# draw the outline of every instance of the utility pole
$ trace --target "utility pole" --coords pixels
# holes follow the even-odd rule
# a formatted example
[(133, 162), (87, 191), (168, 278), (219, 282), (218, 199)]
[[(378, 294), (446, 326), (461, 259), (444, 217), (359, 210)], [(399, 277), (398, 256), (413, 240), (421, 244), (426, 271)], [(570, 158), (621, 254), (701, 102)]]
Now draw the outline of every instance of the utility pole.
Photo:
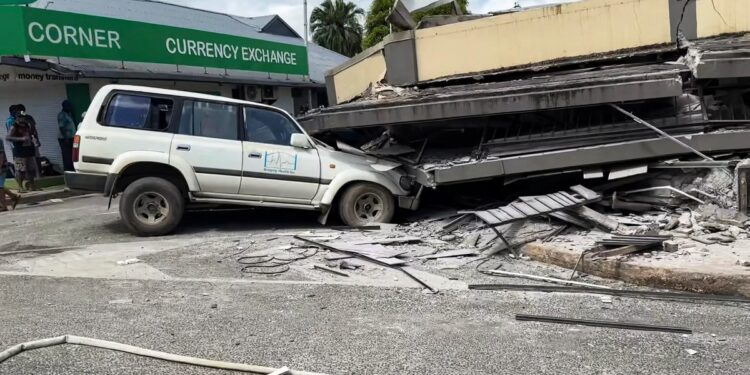
[(308, 44), (308, 15), (307, 4), (307, 0), (303, 0), (303, 8), (304, 16), (303, 14), (304, 20), (304, 39), (305, 45), (307, 48)]
[[(307, 0), (303, 0), (304, 34), (304, 43), (306, 52), (308, 55), (308, 62), (309, 60), (308, 37), (308, 22), (309, 18), (308, 17)], [(312, 98), (314, 90), (311, 86), (307, 91), (308, 101), (308, 111), (313, 109), (313, 105)]]

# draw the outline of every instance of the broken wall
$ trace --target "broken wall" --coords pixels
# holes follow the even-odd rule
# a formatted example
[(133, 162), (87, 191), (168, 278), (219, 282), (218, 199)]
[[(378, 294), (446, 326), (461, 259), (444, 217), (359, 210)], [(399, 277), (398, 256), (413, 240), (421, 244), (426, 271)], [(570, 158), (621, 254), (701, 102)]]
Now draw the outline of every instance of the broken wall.
[(469, 76), (482, 72), (497, 72), (558, 61), (565, 62), (584, 59), (599, 59), (610, 58), (618, 52), (639, 50), (641, 54), (655, 53), (653, 50), (676, 49), (679, 34), (688, 39), (703, 38), (729, 33), (750, 32), (750, 7), (747, 0), (587, 0), (578, 2), (530, 9), (417, 30), (391, 34), (384, 41), (350, 60), (345, 64), (328, 72), (329, 100), (334, 105), (354, 100), (372, 83), (385, 79), (391, 85), (405, 86), (453, 77)]
[(364, 53), (370, 53), (354, 63), (348, 62), (341, 66), (336, 74), (330, 75), (326, 77), (326, 84), (329, 98), (329, 102), (333, 104), (345, 102), (357, 96), (367, 89), (372, 83), (380, 80), (384, 77), (386, 70), (386, 64), (381, 44), (364, 52)]
[(448, 76), (501, 69), (572, 57), (583, 56), (651, 45), (671, 43), (669, 0), (590, 0), (580, 2), (533, 9), (416, 31), (416, 46), (419, 81), (426, 81)]
[(723, 34), (738, 33), (750, 31), (750, 1), (746, 0), (696, 0), (697, 22), (697, 33), (699, 38), (714, 36)]

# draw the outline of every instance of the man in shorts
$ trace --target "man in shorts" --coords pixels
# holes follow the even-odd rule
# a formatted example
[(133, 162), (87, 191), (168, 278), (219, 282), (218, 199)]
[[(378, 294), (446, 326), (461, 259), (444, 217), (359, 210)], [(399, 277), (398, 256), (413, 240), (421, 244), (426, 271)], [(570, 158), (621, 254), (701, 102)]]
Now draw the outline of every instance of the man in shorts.
[(22, 183), (19, 186), (19, 192), (24, 192), (28, 190), (35, 190), (36, 164), (35, 158), (36, 154), (36, 148), (33, 139), (33, 131), (31, 119), (24, 115), (16, 115), (16, 120), (11, 128), (7, 138), (13, 145), (14, 159), (16, 179)]

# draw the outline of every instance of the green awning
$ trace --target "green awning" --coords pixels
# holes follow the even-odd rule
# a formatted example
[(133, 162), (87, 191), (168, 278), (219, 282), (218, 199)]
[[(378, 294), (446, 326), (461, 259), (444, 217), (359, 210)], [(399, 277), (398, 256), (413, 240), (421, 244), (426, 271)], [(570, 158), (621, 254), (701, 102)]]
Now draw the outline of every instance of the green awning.
[(304, 46), (175, 27), (117, 19), (26, 7), (0, 7), (0, 35), (5, 36), (0, 46), (0, 55), (64, 57), (168, 64), (299, 75), (308, 75), (308, 55)]

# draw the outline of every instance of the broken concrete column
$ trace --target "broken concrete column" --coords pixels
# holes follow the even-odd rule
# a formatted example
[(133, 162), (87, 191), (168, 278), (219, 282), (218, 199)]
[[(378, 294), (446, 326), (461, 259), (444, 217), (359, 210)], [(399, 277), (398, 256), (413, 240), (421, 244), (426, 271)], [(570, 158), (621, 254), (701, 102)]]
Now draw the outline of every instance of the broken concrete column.
[(735, 171), (735, 189), (737, 197), (738, 210), (744, 214), (747, 214), (749, 202), (748, 201), (748, 177), (750, 177), (750, 160), (745, 159), (737, 165)]

